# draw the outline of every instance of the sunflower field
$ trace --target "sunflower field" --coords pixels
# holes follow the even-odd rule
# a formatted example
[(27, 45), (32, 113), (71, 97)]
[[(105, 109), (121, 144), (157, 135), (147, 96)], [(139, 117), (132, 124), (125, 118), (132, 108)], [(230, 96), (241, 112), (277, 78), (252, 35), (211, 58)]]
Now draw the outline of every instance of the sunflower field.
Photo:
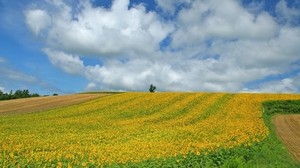
[(300, 99), (300, 95), (274, 94), (210, 93), (181, 93), (167, 92), (157, 93), (129, 92), (99, 98), (83, 103), (66, 107), (54, 109), (37, 113), (0, 117), (0, 166), (5, 167), (97, 167), (121, 166), (140, 167), (139, 163), (147, 165), (147, 161), (155, 167), (162, 167), (167, 159), (172, 159), (172, 165), (184, 162), (189, 158), (205, 157), (216, 151), (222, 150), (229, 151), (237, 147), (250, 147), (254, 144), (258, 144), (266, 139), (270, 132), (263, 119), (262, 102), (268, 100)]

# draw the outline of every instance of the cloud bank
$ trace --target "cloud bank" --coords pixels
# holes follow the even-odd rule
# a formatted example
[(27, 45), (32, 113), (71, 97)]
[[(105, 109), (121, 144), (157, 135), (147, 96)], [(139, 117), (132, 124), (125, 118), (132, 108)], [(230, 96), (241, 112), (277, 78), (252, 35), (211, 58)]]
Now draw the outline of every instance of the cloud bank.
[[(31, 7), (24, 12), (26, 23), (34, 35), (45, 40), (45, 46), (43, 50), (53, 65), (69, 74), (82, 76), (90, 81), (85, 90), (111, 90), (146, 91), (152, 82), (161, 91), (229, 91), (233, 92), (246, 91), (285, 92), (300, 92), (299, 76), (298, 72), (300, 59), (300, 28), (299, 23), (300, 13), (298, 8), (289, 8), (284, 0), (279, 1), (276, 7), (276, 15), (272, 15), (257, 5), (258, 10), (254, 10), (255, 4), (244, 6), (241, 2), (231, 0), (221, 3), (217, 0), (206, 1), (196, 0), (192, 1), (184, 0), (157, 2), (158, 7), (165, 14), (172, 16), (172, 19), (167, 19), (154, 10), (148, 12), (142, 4), (130, 7), (130, 0), (114, 0), (110, 9), (93, 5), (92, 1), (81, 1), (76, 5), (61, 1), (46, 1), (48, 8)], [(290, 73), (289, 77), (263, 83), (260, 79)], [(97, 60), (98, 64), (90, 65), (85, 62), (85, 58)], [(257, 82), (257, 86), (249, 88), (248, 84)]]

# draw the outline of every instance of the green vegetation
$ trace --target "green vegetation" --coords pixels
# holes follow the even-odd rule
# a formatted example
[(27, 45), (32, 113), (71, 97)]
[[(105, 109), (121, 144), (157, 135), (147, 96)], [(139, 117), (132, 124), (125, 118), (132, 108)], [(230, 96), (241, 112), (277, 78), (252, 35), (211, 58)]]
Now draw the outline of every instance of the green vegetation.
[(261, 142), (255, 143), (249, 146), (245, 145), (229, 149), (221, 148), (217, 151), (210, 152), (210, 151), (205, 152), (198, 155), (191, 153), (185, 156), (181, 155), (174, 157), (147, 160), (139, 163), (134, 163), (120, 164), (108, 165), (115, 167), (221, 167), (242, 168), (249, 167), (249, 168), (256, 167), (258, 168), (263, 167), (283, 167), (296, 168), (300, 167), (300, 163), (298, 163), (292, 159), (290, 155), (282, 143), (277, 137), (275, 130), (275, 127), (272, 123), (272, 116), (277, 113), (284, 114), (289, 114), (300, 113), (300, 100), (273, 100), (271, 101), (266, 101), (262, 103), (264, 111), (263, 118), (267, 127), (269, 128), (270, 132), (269, 136)]
[(265, 114), (263, 116), (265, 123), (270, 130), (269, 136), (264, 140), (260, 142), (249, 145), (243, 145), (229, 149), (221, 148), (216, 151), (208, 151), (197, 155), (194, 153), (190, 153), (187, 155), (180, 155), (176, 157), (153, 159), (148, 160), (138, 163), (131, 163), (121, 164), (105, 165), (108, 167), (174, 167), (206, 167), (213, 168), (217, 167), (228, 168), (254, 168), (252, 167), (261, 168), (261, 167), (268, 168), (272, 168), (276, 167), (281, 168), (285, 167), (292, 168), (299, 168), (300, 164), (293, 160), (288, 152), (281, 142), (277, 137), (274, 126), (272, 123), (272, 116)]
[(156, 86), (155, 86), (152, 84), (151, 83), (149, 90), (151, 92), (155, 92)]
[[(277, 137), (271, 121), (273, 113), (266, 112), (261, 115), (261, 101), (277, 98), (272, 96), (239, 94), (217, 93), (125, 93), (101, 98), (75, 105), (31, 114), (0, 117), (0, 163), (0, 167), (66, 167), (70, 166), (79, 167), (205, 167), (259, 167), (281, 167), (298, 168), (300, 164), (294, 161)], [(264, 109), (273, 110), (272, 105), (263, 102)], [(265, 129), (266, 133), (260, 131)], [(260, 123), (262, 127), (257, 127)], [(257, 141), (253, 140), (258, 137)]]
[(265, 141), (253, 144), (250, 146), (241, 145), (241, 146), (229, 149), (221, 148), (216, 151), (212, 152), (210, 151), (202, 153), (198, 155), (194, 153), (190, 153), (186, 155), (180, 155), (176, 157), (161, 158), (155, 159), (150, 159), (142, 162), (136, 163), (116, 164), (108, 165), (103, 166), (105, 167), (170, 167), (168, 168), (175, 167), (201, 167), (214, 168), (218, 167), (223, 168), (254, 168), (252, 167), (261, 168), (272, 168), (276, 167), (280, 168), (284, 167), (293, 168), (298, 168), (300, 165), (294, 162), (287, 153), (285, 149), (281, 146), (279, 141), (272, 135), (265, 140)]
[(22, 98), (35, 97), (39, 97), (39, 94), (35, 93), (31, 94), (30, 92), (29, 94), (29, 90), (17, 90), (13, 93), (12, 89), (9, 93), (3, 93), (0, 89), (0, 100), (4, 100), (17, 99)]
[(269, 101), (263, 102), (263, 106), (266, 114), (271, 115), (278, 113), (281, 114), (300, 114), (300, 100), (272, 100), (274, 101)]

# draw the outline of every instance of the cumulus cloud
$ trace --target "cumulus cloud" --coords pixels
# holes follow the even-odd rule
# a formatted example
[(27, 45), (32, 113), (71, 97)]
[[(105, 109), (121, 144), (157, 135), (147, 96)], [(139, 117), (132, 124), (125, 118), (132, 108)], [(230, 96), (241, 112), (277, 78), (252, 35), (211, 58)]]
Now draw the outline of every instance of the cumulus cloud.
[(300, 34), (299, 28), (282, 28), (278, 33), (278, 35), (269, 40), (265, 41), (257, 41), (241, 40), (234, 42), (216, 44), (213, 50), (214, 50), (215, 54), (220, 54), (228, 59), (234, 60), (238, 64), (243, 67), (248, 69), (251, 68), (266, 68), (270, 70), (269, 72), (279, 73), (280, 71), (287, 70), (290, 66), (290, 64), (299, 60), (299, 54), (300, 50), (299, 47), (296, 47), (300, 42), (299, 38)]
[(180, 48), (187, 45), (187, 46), (204, 45), (206, 41), (211, 40), (218, 40), (216, 39), (225, 40), (268, 40), (272, 38), (276, 35), (278, 28), (276, 23), (272, 17), (268, 13), (264, 12), (261, 13), (256, 16), (248, 12), (245, 8), (235, 1), (228, 1), (225, 3), (220, 4), (220, 2), (216, 0), (209, 1), (196, 1), (193, 3), (191, 8), (181, 10), (178, 16), (179, 27), (177, 31), (173, 34), (172, 48)]
[(279, 81), (275, 81), (269, 82), (263, 85), (259, 90), (263, 92), (281, 92), (290, 93), (298, 91), (297, 87), (295, 87), (294, 82), (294, 80), (289, 78), (285, 78), (285, 79)]
[[(221, 3), (217, 0), (204, 1), (196, 0), (156, 1), (159, 7), (165, 12), (175, 16), (171, 20), (167, 20), (154, 11), (147, 12), (142, 4), (130, 7), (129, 0), (114, 0), (110, 8), (96, 7), (89, 1), (82, 1), (75, 7), (67, 4), (62, 1), (47, 1), (52, 8), (46, 9), (30, 9), (25, 12), (27, 25), (36, 36), (40, 37), (40, 32), (44, 32), (46, 45), (44, 51), (53, 65), (70, 74), (84, 76), (89, 82), (85, 90), (127, 90), (134, 91), (147, 90), (151, 83), (155, 85), (162, 91), (241, 91), (248, 82), (259, 80), (271, 75), (281, 74), (290, 70), (292, 64), (299, 61), (300, 26), (288, 24), (300, 17), (294, 12), (294, 8), (289, 8), (283, 0), (278, 3), (276, 9), (280, 16), (290, 19), (289, 23), (281, 23), (278, 19), (262, 9), (262, 4), (244, 6), (238, 1), (231, 0)], [(269, 91), (276, 92), (295, 91), (299, 88), (295, 84), (296, 78), (288, 78), (281, 81), (272, 81), (272, 87)], [(97, 59), (101, 58), (101, 64), (91, 65), (85, 64), (84, 60), (87, 56)], [(261, 84), (256, 90), (267, 91), (267, 85)], [(46, 23), (34, 23), (41, 18), (48, 18)]]
[(284, 0), (280, 0), (278, 4), (277, 2), (276, 8), (276, 12), (280, 21), (289, 23), (289, 24), (297, 22), (298, 19), (299, 21), (300, 13), (300, 9), (298, 8), (292, 8), (288, 7), (287, 2)]
[(100, 88), (97, 88), (97, 84), (96, 84), (92, 82), (91, 82), (86, 86), (85, 90), (88, 91), (94, 91), (98, 89)]
[(242, 91), (247, 92), (259, 92), (272, 93), (276, 92), (283, 93), (293, 93), (298, 92), (300, 91), (300, 87), (299, 83), (300, 79), (300, 75), (297, 75), (297, 76), (290, 78), (285, 78), (281, 80), (271, 81), (265, 82), (259, 85), (259, 87), (255, 89), (250, 89), (246, 88)]
[(48, 49), (44, 49), (44, 52), (47, 54), (50, 61), (53, 65), (60, 68), (66, 72), (70, 74), (80, 74), (84, 72), (84, 65), (82, 60), (77, 56), (70, 55), (60, 51), (54, 51), (50, 49), (46, 48)]
[[(51, 15), (52, 19), (52, 23), (48, 31), (47, 42), (50, 47), (72, 53), (77, 53), (87, 55), (115, 56), (124, 54), (128, 55), (152, 53), (154, 51), (159, 49), (159, 44), (169, 33), (173, 29), (173, 25), (160, 21), (160, 20), (156, 13), (150, 12), (147, 13), (144, 6), (140, 5), (135, 6), (128, 9), (129, 4), (129, 0), (114, 0), (110, 10), (100, 7), (94, 7), (89, 1), (81, 1), (78, 12), (74, 14), (74, 9), (61, 2), (62, 3), (51, 3), (56, 13)], [(47, 25), (49, 24), (37, 22), (41, 19), (47, 17), (46, 12), (39, 9), (27, 11), (26, 20), (29, 24), (30, 29), (36, 34)]]
[(186, 5), (191, 3), (191, 0), (162, 0), (164, 1), (160, 0), (155, 0), (156, 4), (157, 2), (158, 7), (162, 9), (162, 11), (169, 14), (174, 15), (177, 9), (180, 5)]
[(258, 14), (263, 11), (264, 11), (265, 1), (252, 1), (248, 4), (245, 4), (245, 8), (251, 13), (254, 14)]
[(39, 9), (33, 9), (35, 10), (31, 10), (25, 11), (26, 23), (32, 32), (36, 35), (38, 35), (51, 24), (51, 18), (47, 12), (47, 11)]
[(94, 81), (94, 83), (101, 83), (101, 86), (105, 88), (113, 88), (114, 90), (118, 90), (118, 88), (122, 88), (126, 85), (128, 90), (144, 90), (148, 87), (149, 83), (160, 84), (160, 89), (165, 90), (172, 90), (173, 84), (177, 82), (181, 79), (181, 75), (177, 72), (177, 70), (173, 68), (168, 64), (153, 62), (143, 59), (134, 59), (124, 63), (117, 61), (111, 61), (106, 65), (101, 67), (99, 66), (93, 66), (95, 67), (88, 66), (86, 69), (86, 75), (90, 81)]

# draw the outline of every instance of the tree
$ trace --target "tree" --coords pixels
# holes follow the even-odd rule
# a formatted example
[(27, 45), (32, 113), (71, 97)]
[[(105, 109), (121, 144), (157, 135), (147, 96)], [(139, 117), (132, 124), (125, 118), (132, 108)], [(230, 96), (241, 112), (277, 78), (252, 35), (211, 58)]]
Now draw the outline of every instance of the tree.
[(23, 91), (19, 90), (16, 90), (14, 94), (14, 97), (17, 98), (22, 98), (23, 96)]
[(10, 99), (14, 99), (14, 95), (12, 90), (10, 90), (10, 91), (7, 98), (9, 100)]
[(26, 90), (16, 90), (14, 93), (12, 90), (8, 93), (3, 93), (0, 89), (0, 100), (4, 100), (17, 99), (22, 98), (35, 97), (39, 97), (40, 95), (36, 93), (31, 94), (29, 91), (30, 90), (24, 89)]
[(156, 86), (155, 86), (152, 84), (151, 83), (149, 90), (151, 92), (155, 92)]
[(31, 97), (30, 92), (29, 94), (29, 90), (25, 89), (27, 90), (23, 90), (22, 92), (22, 96), (25, 97)]

